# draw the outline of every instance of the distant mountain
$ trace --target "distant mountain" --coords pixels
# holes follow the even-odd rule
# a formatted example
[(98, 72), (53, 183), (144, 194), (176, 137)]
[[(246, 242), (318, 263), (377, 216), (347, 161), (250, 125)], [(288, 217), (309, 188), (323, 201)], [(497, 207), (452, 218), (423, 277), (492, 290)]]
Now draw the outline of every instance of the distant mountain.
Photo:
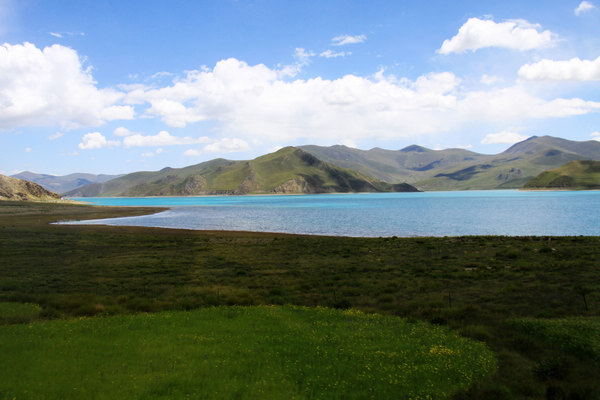
[(49, 191), (43, 188), (42, 186), (32, 182), (2, 175), (0, 175), (0, 200), (17, 200), (40, 201), (56, 201), (61, 199), (60, 195)]
[(414, 145), (398, 150), (387, 150), (379, 148), (374, 148), (370, 150), (361, 150), (339, 145), (328, 147), (310, 145), (298, 147), (321, 159), (344, 168), (352, 169), (387, 182), (407, 182), (411, 183), (432, 177), (434, 172), (447, 168), (487, 159), (487, 156), (462, 149), (431, 150), (420, 146)]
[(558, 190), (556, 189), (583, 190), (600, 189), (600, 161), (593, 161), (585, 160), (583, 161), (573, 161), (554, 169), (543, 172), (525, 184), (522, 189), (541, 189)]
[(600, 160), (600, 141), (590, 141), (580, 142), (547, 136), (539, 137), (534, 136), (513, 146), (498, 155), (486, 155), (459, 149), (433, 150), (413, 145), (400, 150), (385, 150), (377, 148), (365, 151), (341, 146), (324, 147), (316, 146), (302, 146), (301, 148), (328, 162), (346, 168), (350, 168), (388, 182), (407, 182), (422, 190), (456, 190), (518, 188), (543, 171), (557, 167), (573, 160)]
[(64, 193), (92, 183), (101, 183), (118, 177), (123, 175), (98, 175), (83, 173), (77, 173), (61, 176), (56, 176), (25, 171), (11, 176), (12, 177), (29, 181), (36, 183), (51, 191), (58, 193)]
[(218, 159), (179, 169), (167, 168), (154, 172), (136, 172), (102, 183), (94, 183), (64, 194), (75, 197), (112, 196), (159, 196), (182, 195), (280, 193), (311, 193), (358, 192), (417, 191), (413, 186), (406, 184), (389, 184), (357, 172), (341, 168), (320, 160), (312, 154), (298, 148), (286, 147), (276, 152), (262, 156), (250, 161), (234, 161)]

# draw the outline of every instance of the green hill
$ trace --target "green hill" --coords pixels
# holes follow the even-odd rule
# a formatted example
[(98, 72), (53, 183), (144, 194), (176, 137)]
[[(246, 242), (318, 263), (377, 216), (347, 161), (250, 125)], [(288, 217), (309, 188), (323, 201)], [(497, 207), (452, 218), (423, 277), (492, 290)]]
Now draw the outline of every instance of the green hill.
[(24, 180), (1, 175), (0, 176), (0, 200), (16, 200), (39, 201), (57, 201), (61, 199), (60, 195), (49, 191), (37, 184)]
[(512, 146), (501, 154), (489, 155), (476, 153), (461, 149), (432, 150), (419, 146), (410, 146), (400, 150), (386, 150), (375, 148), (368, 151), (348, 148), (344, 146), (321, 147), (317, 146), (304, 146), (303, 149), (326, 161), (345, 168), (350, 168), (389, 182), (407, 182), (422, 190), (454, 190), (518, 188), (543, 171), (560, 166), (572, 160), (600, 160), (600, 142), (596, 141), (579, 142), (548, 136), (539, 137), (535, 136)]
[(522, 187), (525, 189), (560, 189), (581, 190), (600, 189), (600, 161), (595, 161), (585, 160), (583, 161), (572, 161), (560, 167), (551, 170), (545, 171), (529, 181)]
[(179, 169), (168, 168), (155, 172), (136, 172), (102, 183), (91, 184), (67, 193), (66, 195), (87, 197), (98, 196), (164, 196), (175, 195), (238, 194), (297, 193), (368, 192), (401, 191), (418, 191), (409, 184), (389, 184), (354, 171), (348, 170), (320, 160), (306, 151), (292, 147), (286, 147), (276, 152), (262, 156), (250, 161), (233, 161), (218, 159)]

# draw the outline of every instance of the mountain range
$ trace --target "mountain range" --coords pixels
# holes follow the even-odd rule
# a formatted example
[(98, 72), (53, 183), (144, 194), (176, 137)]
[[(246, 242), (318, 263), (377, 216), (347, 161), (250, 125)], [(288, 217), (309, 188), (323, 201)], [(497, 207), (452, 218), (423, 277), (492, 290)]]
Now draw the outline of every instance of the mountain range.
[(167, 168), (154, 172), (138, 172), (122, 176), (107, 182), (91, 184), (66, 193), (67, 196), (80, 197), (109, 196), (171, 196), (222, 194), (233, 195), (267, 193), (279, 194), (290, 193), (373, 192), (404, 191), (418, 191), (413, 186), (406, 184), (389, 184), (354, 171), (342, 168), (321, 160), (300, 148), (287, 147), (249, 161), (236, 161), (217, 159), (183, 168)]
[(217, 159), (182, 168), (165, 168), (159, 171), (144, 171), (115, 176), (107, 175), (75, 174), (59, 177), (25, 172), (15, 176), (38, 183), (50, 190), (70, 196), (153, 196), (221, 194), (285, 193), (369, 192), (384, 191), (499, 189), (520, 188), (527, 182), (544, 171), (559, 167), (573, 160), (600, 160), (600, 141), (574, 141), (548, 136), (533, 136), (496, 155), (482, 154), (463, 149), (432, 150), (418, 145), (412, 145), (399, 150), (376, 149), (362, 150), (339, 145), (328, 147), (310, 145), (285, 148), (249, 161), (237, 161)]
[(520, 188), (528, 181), (543, 171), (558, 167), (574, 160), (600, 160), (600, 142), (592, 140), (579, 142), (548, 136), (538, 137), (534, 136), (512, 146), (500, 154), (488, 155), (477, 153), (462, 149), (433, 150), (423, 147), (414, 145), (398, 150), (387, 150), (376, 148), (369, 150), (361, 150), (340, 146), (323, 147), (317, 146), (304, 146), (300, 147), (321, 159), (341, 167), (352, 169), (387, 182), (407, 182), (424, 191), (443, 190), (496, 189)]
[(116, 178), (123, 175), (97, 175), (86, 173), (75, 173), (63, 176), (58, 176), (45, 174), (41, 174), (28, 171), (25, 171), (11, 176), (12, 177), (33, 182), (42, 186), (46, 189), (56, 193), (64, 193), (89, 184), (103, 182)]

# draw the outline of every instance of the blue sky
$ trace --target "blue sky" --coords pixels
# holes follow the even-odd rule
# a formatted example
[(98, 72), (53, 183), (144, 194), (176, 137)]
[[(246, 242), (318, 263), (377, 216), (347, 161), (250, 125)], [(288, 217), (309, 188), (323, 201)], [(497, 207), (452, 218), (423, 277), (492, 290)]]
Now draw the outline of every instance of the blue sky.
[(483, 153), (496, 153), (531, 135), (552, 135), (580, 141), (600, 138), (600, 1), (369, 1), (84, 1), (0, 0), (0, 173), (11, 174), (25, 170), (60, 175), (74, 172), (119, 173), (185, 166), (217, 158), (250, 159), (288, 145), (318, 144), (323, 145), (343, 144), (364, 149), (379, 147), (395, 150), (415, 143), (434, 149), (461, 147)]

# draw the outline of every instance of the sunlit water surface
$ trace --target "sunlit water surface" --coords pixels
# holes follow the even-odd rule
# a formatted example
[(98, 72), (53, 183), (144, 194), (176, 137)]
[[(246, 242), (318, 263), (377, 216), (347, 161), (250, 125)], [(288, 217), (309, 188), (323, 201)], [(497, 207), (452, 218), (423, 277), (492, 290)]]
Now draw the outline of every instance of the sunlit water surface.
[(244, 196), (168, 197), (128, 198), (76, 198), (97, 205), (140, 206), (160, 206), (171, 207), (168, 211), (146, 216), (74, 222), (77, 223), (160, 227), (202, 230), (233, 230), (364, 237), (404, 236), (508, 235), (512, 236), (533, 235), (600, 235), (600, 191), (523, 192), (514, 190), (474, 191), (406, 193), (347, 194)]

